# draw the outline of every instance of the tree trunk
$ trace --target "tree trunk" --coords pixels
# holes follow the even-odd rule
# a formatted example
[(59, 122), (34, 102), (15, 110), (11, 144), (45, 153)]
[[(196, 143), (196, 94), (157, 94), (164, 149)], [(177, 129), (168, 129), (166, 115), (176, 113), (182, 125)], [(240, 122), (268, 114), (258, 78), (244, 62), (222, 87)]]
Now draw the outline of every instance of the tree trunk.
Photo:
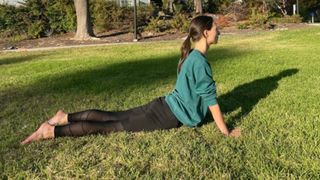
[(203, 10), (202, 8), (202, 4), (201, 0), (194, 0), (194, 6), (196, 15), (197, 14), (202, 14)]
[(173, 13), (174, 11), (174, 9), (173, 4), (174, 0), (169, 0), (168, 3), (169, 8), (169, 12)]
[(268, 7), (266, 1), (264, 0), (262, 2), (262, 10), (263, 14), (265, 14), (267, 10)]
[(280, 2), (280, 6), (276, 1), (275, 3), (276, 5), (283, 15), (284, 16), (288, 15), (287, 14), (286, 8), (287, 6), (287, 0), (283, 0), (281, 1)]
[(74, 0), (75, 7), (77, 20), (77, 29), (75, 37), (72, 39), (77, 40), (91, 40), (96, 39), (93, 30), (91, 22), (89, 8), (88, 4), (88, 0)]

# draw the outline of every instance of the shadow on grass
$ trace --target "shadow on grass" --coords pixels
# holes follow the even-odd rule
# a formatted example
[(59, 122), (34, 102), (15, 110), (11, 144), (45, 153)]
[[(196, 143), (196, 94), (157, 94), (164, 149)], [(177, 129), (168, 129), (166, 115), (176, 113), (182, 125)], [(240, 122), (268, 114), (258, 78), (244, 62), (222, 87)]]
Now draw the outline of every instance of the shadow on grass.
[(15, 57), (11, 57), (3, 58), (5, 59), (0, 58), (0, 66), (3, 65), (13, 64), (20, 63), (24, 62), (31, 61), (35, 60), (41, 57), (43, 57), (43, 55), (29, 55), (25, 56)]
[[(73, 71), (69, 73), (61, 75), (47, 76), (26, 87), (20, 88), (13, 88), (5, 91), (0, 99), (3, 103), (3, 108), (8, 103), (15, 101), (17, 102), (26, 100), (31, 97), (52, 94), (75, 94), (79, 96), (87, 96), (88, 94), (111, 93), (114, 95), (120, 94), (127, 89), (133, 90), (137, 88), (147, 90), (152, 85), (167, 83), (170, 80), (176, 78), (176, 71), (179, 54), (166, 56), (161, 57), (149, 58), (141, 60), (129, 60), (125, 62), (109, 64), (103, 64), (94, 68), (90, 68)], [(226, 58), (238, 57), (250, 52), (242, 51), (234, 51), (227, 48), (217, 48), (210, 51), (210, 53), (217, 54), (224, 54)], [(220, 56), (220, 58), (213, 61), (219, 61), (225, 59)]]
[[(113, 96), (120, 95), (138, 89), (142, 89), (149, 92), (150, 87), (155, 88), (158, 86), (167, 85), (176, 79), (177, 72), (176, 70), (179, 57), (179, 53), (166, 56), (146, 58), (141, 60), (128, 59), (123, 62), (108, 64), (100, 63), (94, 67), (89, 67), (81, 69), (74, 69), (67, 73), (61, 74), (46, 75), (27, 86), (19, 87), (18, 84), (7, 89), (0, 91), (0, 107), (3, 111), (0, 112), (0, 127), (4, 121), (12, 125), (8, 131), (15, 132), (13, 127), (19, 129), (23, 127), (23, 122), (15, 123), (17, 118), (13, 117), (22, 111), (29, 119), (39, 119), (38, 115), (45, 109), (50, 109), (50, 102), (59, 102), (58, 106), (62, 109), (68, 108), (68, 102), (80, 103), (76, 100), (89, 98), (93, 95), (101, 97), (101, 101), (105, 101), (106, 94)], [(231, 58), (236, 59), (251, 52), (243, 51), (237, 51), (227, 48), (215, 48), (208, 53), (212, 54), (220, 54), (219, 59), (210, 59), (214, 62)], [(12, 142), (17, 140), (13, 138)], [(43, 71), (49, 70), (44, 68)], [(40, 106), (44, 109), (39, 109)], [(6, 144), (11, 142), (7, 141)]]
[[(0, 112), (0, 125), (5, 121), (13, 125), (9, 131), (14, 132), (13, 127), (18, 129), (22, 128), (23, 123), (16, 123), (15, 113), (23, 112), (30, 119), (40, 119), (32, 117), (37, 117), (40, 113), (44, 109), (50, 109), (50, 102), (58, 101), (59, 105), (62, 109), (66, 108), (63, 102), (74, 102), (76, 97), (82, 99), (90, 98), (90, 95), (96, 95), (101, 97), (101, 102), (105, 100), (105, 95), (110, 93), (113, 97), (124, 93), (128, 93), (127, 89), (133, 90), (138, 89), (142, 89), (146, 91), (152, 87), (160, 86), (172, 82), (176, 77), (176, 70), (179, 57), (179, 53), (166, 56), (158, 57), (153, 57), (140, 60), (129, 59), (124, 62), (106, 64), (102, 63), (94, 67), (90, 67), (74, 70), (64, 74), (57, 74), (44, 76), (33, 83), (25, 87), (12, 87), (0, 92), (0, 107), (3, 111)], [(209, 55), (211, 55), (210, 61), (214, 63), (218, 61), (229, 60), (235, 60), (253, 51), (236, 50), (229, 48), (222, 48), (218, 47), (210, 50)], [(12, 142), (17, 141), (13, 137)], [(49, 97), (51, 99), (41, 99)], [(43, 69), (44, 72), (49, 69)], [(40, 100), (35, 102), (35, 99)], [(7, 141), (6, 144), (11, 142)], [(41, 106), (43, 109), (39, 109)], [(30, 101), (33, 97), (34, 99)]]
[(282, 71), (277, 74), (276, 75), (254, 80), (254, 81), (247, 83), (238, 86), (228, 93), (218, 97), (219, 104), (223, 113), (229, 113), (241, 108), (241, 111), (235, 115), (231, 117), (227, 124), (230, 129), (234, 128), (236, 123), (240, 121), (243, 117), (250, 113), (256, 104), (262, 99), (266, 97), (279, 86), (278, 82), (283, 78), (289, 77), (295, 74), (300, 70), (296, 69), (288, 69), (283, 71)]

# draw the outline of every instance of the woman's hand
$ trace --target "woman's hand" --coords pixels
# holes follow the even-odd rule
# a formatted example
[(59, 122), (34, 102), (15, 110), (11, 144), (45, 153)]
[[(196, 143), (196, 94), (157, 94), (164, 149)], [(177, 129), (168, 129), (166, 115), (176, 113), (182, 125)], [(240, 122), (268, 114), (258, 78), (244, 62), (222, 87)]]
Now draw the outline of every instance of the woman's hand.
[(241, 135), (241, 132), (239, 128), (236, 128), (229, 132), (223, 118), (220, 108), (218, 104), (211, 106), (209, 106), (209, 108), (211, 112), (215, 122), (222, 134), (233, 137), (237, 138), (238, 137)]
[(229, 136), (235, 137), (236, 138), (240, 136), (241, 134), (241, 130), (238, 128), (236, 128), (232, 130), (229, 134)]

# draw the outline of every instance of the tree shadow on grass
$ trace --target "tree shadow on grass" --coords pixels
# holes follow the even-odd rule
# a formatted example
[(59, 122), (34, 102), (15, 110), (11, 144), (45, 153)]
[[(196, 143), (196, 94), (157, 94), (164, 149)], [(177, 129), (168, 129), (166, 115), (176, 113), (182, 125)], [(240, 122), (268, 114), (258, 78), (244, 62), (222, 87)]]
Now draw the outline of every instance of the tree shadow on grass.
[(6, 65), (20, 63), (29, 61), (33, 61), (41, 57), (43, 57), (43, 55), (27, 55), (25, 56), (13, 57), (9, 57), (3, 58), (5, 59), (0, 58), (0, 66), (2, 65)]
[[(86, 68), (59, 75), (49, 76), (45, 76), (34, 83), (25, 87), (8, 89), (0, 96), (0, 100), (3, 102), (0, 106), (4, 107), (11, 102), (22, 102), (26, 101), (31, 97), (39, 97), (50, 94), (59, 95), (69, 94), (76, 95), (85, 99), (88, 94), (96, 95), (101, 93), (106, 94), (110, 93), (114, 95), (121, 94), (128, 89), (133, 90), (137, 88), (147, 90), (150, 86), (159, 84), (160, 85), (174, 79), (177, 75), (176, 71), (179, 54), (160, 57), (148, 58), (141, 60), (129, 60), (120, 63), (104, 64), (95, 68)], [(210, 51), (210, 53), (215, 54), (220, 54), (219, 59), (215, 59), (214, 61), (224, 60), (224, 58), (233, 58), (241, 56), (251, 52), (243, 51), (244, 50), (238, 51), (232, 50), (228, 48), (216, 48)], [(67, 99), (64, 101), (69, 101), (72, 99)]]
[[(117, 63), (102, 63), (93, 68), (89, 66), (82, 69), (73, 70), (69, 72), (62, 74), (47, 75), (28, 85), (20, 87), (17, 85), (1, 91), (0, 88), (0, 107), (3, 111), (0, 112), (0, 128), (5, 121), (12, 125), (10, 132), (16, 132), (12, 127), (19, 129), (23, 127), (24, 122), (16, 123), (17, 119), (15, 115), (23, 112), (26, 117), (22, 121), (28, 121), (39, 115), (45, 109), (50, 109), (50, 103), (58, 101), (57, 105), (63, 109), (65, 105), (64, 102), (77, 101), (73, 98), (83, 99), (90, 98), (90, 95), (96, 95), (101, 97), (101, 102), (105, 100), (104, 95), (109, 94), (116, 96), (124, 93), (128, 93), (127, 89), (135, 90), (136, 89), (142, 89), (146, 91), (152, 87), (161, 86), (175, 80), (177, 73), (177, 66), (179, 53), (166, 56), (146, 58), (141, 60), (136, 60), (128, 58), (126, 61)], [(223, 48), (219, 47), (213, 49), (209, 52), (212, 57), (211, 62), (226, 60), (236, 60), (253, 51), (235, 50), (231, 48)], [(39, 107), (44, 108), (39, 110)], [(51, 98), (49, 99), (42, 99), (44, 98)], [(48, 69), (42, 69), (45, 71)]]
[[(236, 123), (240, 121), (243, 117), (250, 113), (257, 103), (262, 99), (266, 97), (279, 86), (278, 82), (283, 78), (289, 77), (297, 73), (300, 70), (293, 68), (295, 69), (290, 69), (284, 70), (273, 76), (268, 76), (264, 78), (254, 80), (254, 81), (246, 83), (236, 87), (228, 93), (218, 97), (218, 101), (222, 112), (227, 114), (233, 112), (239, 108), (242, 110), (235, 115), (233, 115), (227, 123), (227, 126), (231, 129), (235, 128)], [(210, 122), (209, 117), (206, 123)], [(212, 118), (211, 121), (212, 123)]]

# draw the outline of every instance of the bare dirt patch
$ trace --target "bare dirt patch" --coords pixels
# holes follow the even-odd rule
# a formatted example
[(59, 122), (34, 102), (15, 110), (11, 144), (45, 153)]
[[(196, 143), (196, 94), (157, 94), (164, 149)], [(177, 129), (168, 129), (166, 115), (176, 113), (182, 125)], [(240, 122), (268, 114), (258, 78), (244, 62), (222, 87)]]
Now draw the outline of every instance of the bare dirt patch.
[[(58, 47), (78, 45), (82, 45), (112, 43), (132, 42), (134, 38), (132, 32), (124, 31), (111, 31), (97, 34), (100, 40), (95, 40), (81, 41), (71, 40), (75, 33), (68, 33), (64, 34), (54, 35), (50, 37), (46, 37), (35, 39), (23, 40), (18, 42), (14, 42), (4, 39), (0, 40), (0, 50), (17, 49), (23, 50), (24, 49), (28, 49), (48, 47)], [(139, 42), (152, 41), (160, 41), (182, 39), (187, 35), (186, 33), (174, 32), (164, 32), (160, 33), (143, 33), (138, 36)], [(221, 30), (222, 35), (235, 34), (249, 34), (266, 31), (270, 31), (271, 30), (247, 29), (240, 30), (233, 26), (231, 27), (226, 27)], [(311, 27), (308, 24), (302, 23), (298, 24), (286, 24), (278, 25), (275, 30), (280, 30), (295, 29)]]

